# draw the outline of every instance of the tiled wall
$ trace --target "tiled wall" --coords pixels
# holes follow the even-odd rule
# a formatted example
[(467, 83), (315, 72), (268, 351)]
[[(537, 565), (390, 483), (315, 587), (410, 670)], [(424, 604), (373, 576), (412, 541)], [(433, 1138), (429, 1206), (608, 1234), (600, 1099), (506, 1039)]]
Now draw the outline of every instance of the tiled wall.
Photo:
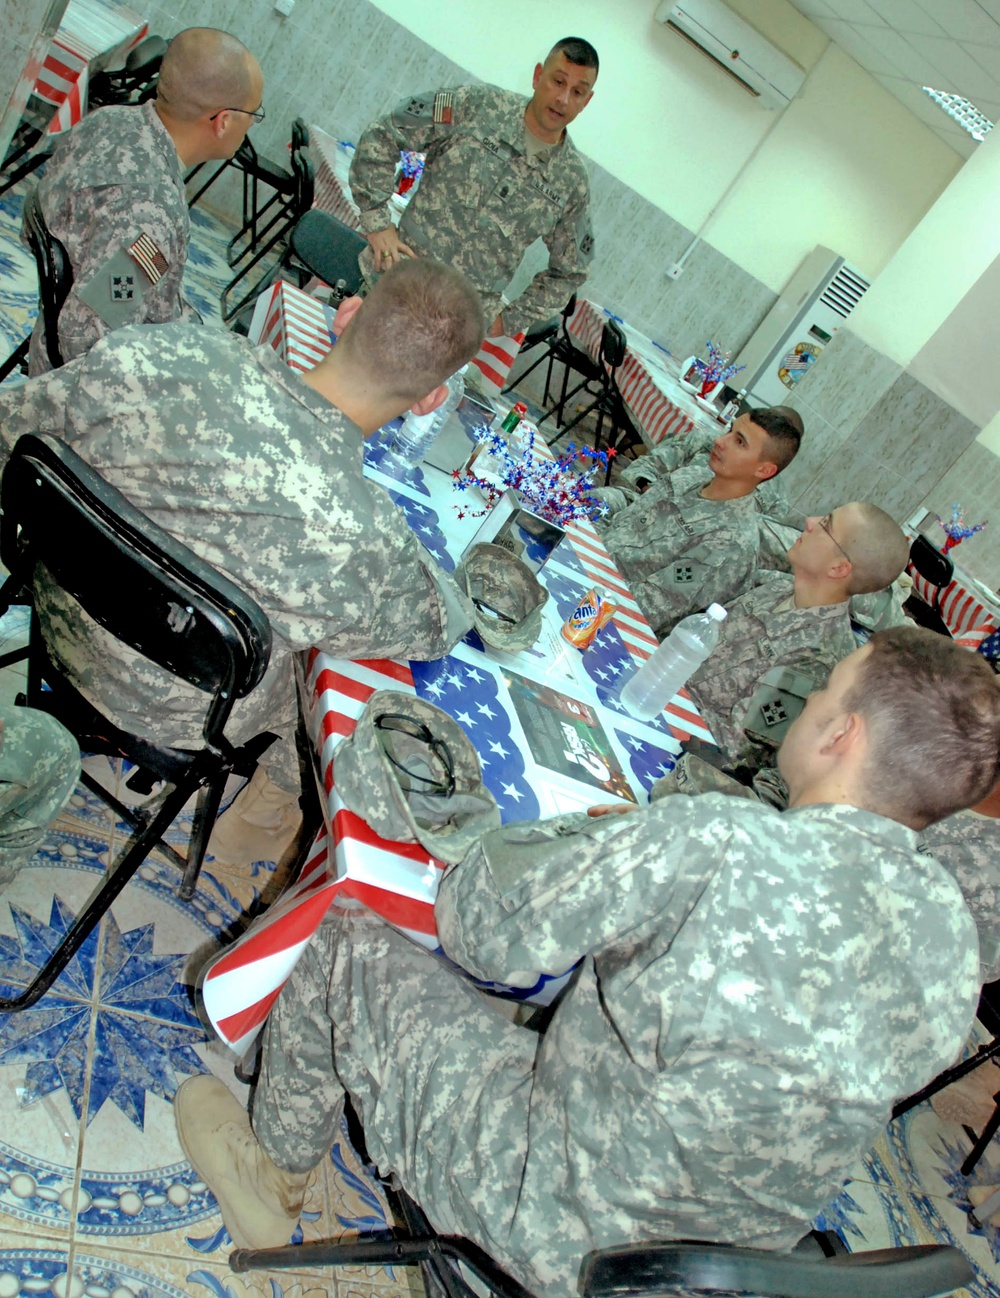
[(807, 513), (823, 512), (850, 499), (871, 500), (902, 521), (922, 506), (945, 516), (959, 500), (973, 522), (994, 514), (997, 527), (964, 542), (958, 564), (993, 588), (1000, 584), (1000, 512), (996, 507), (1000, 485), (1000, 459), (975, 440), (980, 429), (896, 364), (844, 328), (825, 351), (821, 362), (803, 379), (789, 403), (801, 411), (807, 429), (802, 450), (784, 476), (795, 506)]

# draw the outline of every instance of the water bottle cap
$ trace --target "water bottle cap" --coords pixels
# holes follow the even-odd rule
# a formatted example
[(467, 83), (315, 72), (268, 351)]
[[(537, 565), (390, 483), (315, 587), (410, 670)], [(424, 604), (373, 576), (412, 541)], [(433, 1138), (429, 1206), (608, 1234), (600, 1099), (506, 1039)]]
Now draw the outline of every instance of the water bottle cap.
[(707, 612), (712, 619), (717, 622), (721, 622), (727, 618), (727, 611), (724, 607), (717, 603), (713, 603), (708, 607)]

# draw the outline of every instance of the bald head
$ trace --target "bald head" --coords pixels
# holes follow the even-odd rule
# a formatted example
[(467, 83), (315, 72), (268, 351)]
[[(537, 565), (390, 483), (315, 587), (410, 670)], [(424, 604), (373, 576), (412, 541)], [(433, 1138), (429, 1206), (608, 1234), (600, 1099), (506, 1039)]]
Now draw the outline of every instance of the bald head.
[(191, 28), (178, 33), (171, 41), (163, 60), (157, 88), (157, 105), (178, 122), (190, 122), (224, 109), (257, 110), (264, 81), (257, 61), (244, 44), (231, 34), (212, 28)]
[(482, 306), (476, 290), (460, 271), (430, 258), (423, 257), (399, 262), (378, 280), (330, 356), (348, 362), (359, 378), (405, 405), (420, 400), (468, 362), (477, 352), (487, 331)]
[(885, 511), (867, 502), (853, 502), (836, 511), (839, 541), (850, 558), (852, 567), (848, 583), (849, 594), (872, 593), (885, 588), (898, 578), (906, 566), (909, 550), (907, 539), (899, 526)]

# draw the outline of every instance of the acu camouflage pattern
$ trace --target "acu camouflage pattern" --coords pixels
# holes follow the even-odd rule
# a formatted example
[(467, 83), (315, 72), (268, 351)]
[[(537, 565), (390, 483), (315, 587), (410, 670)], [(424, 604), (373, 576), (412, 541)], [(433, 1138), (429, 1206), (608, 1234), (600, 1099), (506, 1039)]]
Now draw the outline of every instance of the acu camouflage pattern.
[(794, 578), (781, 573), (760, 573), (759, 583), (733, 602), (727, 618), (720, 626), (720, 642), (707, 661), (696, 670), (687, 687), (708, 727), (730, 765), (757, 767), (772, 759), (774, 746), (749, 738), (744, 729), (752, 699), (762, 678), (776, 668), (791, 668), (808, 679), (808, 692), (823, 688), (832, 668), (855, 649), (847, 602), (802, 609), (794, 607)]
[[(200, 324), (198, 313), (183, 299), (182, 279), (188, 251), (189, 221), (181, 160), (151, 101), (139, 107), (111, 106), (89, 113), (68, 134), (62, 137), (39, 185), (40, 205), (48, 230), (67, 247), (75, 284), (59, 317), (59, 347), (65, 362), (82, 355), (111, 328), (80, 296), (81, 290), (105, 297), (112, 308), (112, 277), (126, 250), (144, 231), (167, 259), (168, 267), (155, 286), (129, 258), (136, 282), (131, 311), (115, 310), (115, 319), (122, 324), (164, 322), (181, 319)], [(45, 347), (43, 322), (40, 314), (30, 343), (30, 374), (37, 375), (50, 369)]]
[[(372, 694), (352, 733), (341, 741), (334, 755), (334, 781), (340, 800), (382, 837), (391, 841), (418, 842), (440, 861), (458, 863), (480, 835), (500, 825), (500, 813), (494, 798), (483, 783), (477, 752), (462, 728), (449, 714), (426, 700), (397, 691), (379, 690)], [(441, 760), (424, 741), (397, 730), (379, 730), (376, 720), (388, 714), (425, 726), (435, 740), (446, 746), (455, 783), (454, 791), (448, 796), (426, 791), (429, 786), (420, 779), (441, 780), (446, 776)], [(419, 778), (410, 781), (396, 763)]]
[(0, 713), (0, 887), (6, 886), (40, 846), (49, 826), (59, 813), (75, 788), (80, 772), (80, 755), (76, 740), (56, 719), (39, 710), (5, 705)]
[[(419, 255), (429, 255), (464, 271), (480, 294), (488, 322), (503, 310), (505, 332), (512, 336), (556, 315), (585, 281), (594, 250), (589, 211), (589, 183), (584, 163), (567, 135), (561, 143), (532, 158), (526, 156), (524, 114), (528, 99), (487, 84), (417, 94), (402, 101), (392, 113), (371, 123), (358, 142), (350, 171), (350, 183), (365, 234), (391, 226), (389, 205), (401, 148), (426, 153), (425, 170), (400, 222), (399, 237)], [(540, 237), (549, 252), (549, 268), (535, 276), (521, 297), (508, 306), (503, 297), (527, 249)], [(369, 284), (377, 278), (370, 247), (360, 255), (361, 268)], [(450, 101), (450, 121), (434, 104), (446, 95)]]
[(480, 978), (522, 986), (584, 960), (543, 1038), (496, 1018), (461, 979), (372, 916), (341, 917), (324, 929), (284, 990), (270, 1025), (253, 1125), (272, 1158), (290, 1170), (303, 1170), (326, 1157), (340, 1096), (329, 1059), (340, 1082), (360, 1098), (369, 1146), (384, 1169), (392, 1166), (439, 1230), (471, 1236), (540, 1298), (575, 1293), (580, 1260), (590, 1249), (667, 1237), (716, 1239), (781, 1248), (792, 1246), (887, 1120), (893, 1098), (916, 1089), (957, 1056), (972, 1020), (978, 989), (974, 928), (954, 882), (936, 862), (916, 851), (916, 835), (893, 821), (847, 806), (811, 806), (782, 814), (756, 803), (709, 795), (667, 800), (630, 814), (593, 820), (580, 815), (506, 826), (487, 835), (442, 880), (436, 907), (438, 935), (448, 956)]
[[(418, 541), (384, 491), (362, 474), (363, 437), (359, 429), (287, 367), (269, 347), (256, 348), (228, 331), (195, 329), (176, 323), (120, 329), (70, 365), (0, 393), (0, 463), (22, 432), (59, 435), (138, 508), (251, 595), (270, 619), (274, 643), (267, 673), (255, 692), (235, 705), (226, 733), (237, 744), (266, 729), (280, 736), (262, 760), (273, 780), (289, 791), (299, 791), (299, 773), (293, 738), (298, 714), (292, 654), (316, 645), (339, 657), (399, 656), (429, 660), (445, 653), (472, 625), (471, 606)], [(47, 644), (83, 694), (120, 727), (178, 747), (200, 746), (207, 697), (111, 639), (44, 576), (36, 584), (36, 602)]]
[(749, 587), (756, 564), (758, 540), (758, 507), (753, 493), (731, 501), (705, 500), (700, 491), (714, 477), (705, 457), (698, 457), (655, 482), (629, 505), (597, 521), (597, 527), (607, 548), (658, 639), (663, 639), (680, 619), (717, 601), (726, 606)]
[(958, 813), (925, 829), (920, 836), (921, 850), (932, 854), (955, 879), (961, 889), (978, 931), (979, 943), (980, 977), (984, 984), (1000, 979), (1000, 821), (969, 810)]
[(531, 648), (541, 634), (543, 609), (548, 599), (548, 591), (521, 559), (501, 545), (480, 543), (469, 548), (463, 555), (453, 574), (454, 580), (469, 597), (475, 609), (475, 629), (483, 641), (493, 647), (511, 652), (518, 652)]

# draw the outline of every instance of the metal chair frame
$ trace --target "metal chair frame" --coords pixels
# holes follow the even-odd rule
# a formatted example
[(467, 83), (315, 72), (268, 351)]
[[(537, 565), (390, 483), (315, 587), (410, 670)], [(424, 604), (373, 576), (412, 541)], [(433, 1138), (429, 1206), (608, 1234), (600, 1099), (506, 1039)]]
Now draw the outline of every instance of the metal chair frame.
[[(39, 279), (40, 312), (44, 326), (47, 357), (53, 369), (62, 367), (63, 359), (59, 350), (58, 325), (60, 313), (73, 284), (73, 274), (68, 254), (63, 244), (48, 231), (42, 214), (37, 188), (26, 197), (24, 208), (24, 226), (29, 246), (34, 256)], [(18, 367), (27, 374), (30, 333), (0, 367), (0, 383)]]
[[(193, 896), (204, 853), (229, 773), (249, 775), (274, 736), (263, 733), (236, 749), (223, 733), (233, 705), (260, 682), (270, 657), (271, 631), (266, 616), (251, 598), (148, 519), (57, 438), (27, 434), (16, 442), (0, 483), (0, 559), (11, 574), (0, 591), (0, 614), (32, 592), (38, 567), (109, 634), (166, 671), (205, 692), (202, 747), (189, 750), (163, 746), (117, 728), (77, 690), (42, 638), (37, 611), (32, 611), (26, 694), (17, 701), (52, 713), (75, 735), (82, 751), (124, 757), (139, 767), (129, 786), (148, 791), (158, 778), (166, 788), (144, 810), (127, 807), (85, 772), (82, 781), (136, 831), (27, 989), (0, 999), (0, 1011), (20, 1011), (34, 1004), (50, 988), (154, 847), (183, 871), (178, 895), (187, 901)], [(198, 801), (187, 851), (183, 856), (162, 839), (188, 800), (197, 793)]]

